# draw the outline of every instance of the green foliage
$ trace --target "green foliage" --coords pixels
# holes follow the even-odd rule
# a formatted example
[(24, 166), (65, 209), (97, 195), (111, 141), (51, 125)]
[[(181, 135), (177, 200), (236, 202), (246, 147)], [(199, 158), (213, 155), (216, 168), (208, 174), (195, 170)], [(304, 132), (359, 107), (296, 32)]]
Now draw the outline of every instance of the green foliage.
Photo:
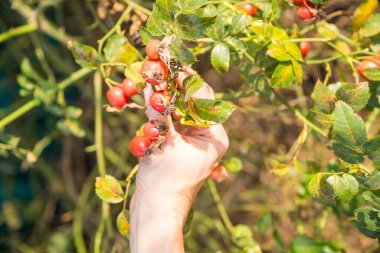
[(188, 102), (191, 98), (192, 95), (197, 91), (204, 86), (205, 83), (203, 79), (198, 75), (192, 75), (184, 79), (183, 84), (183, 85), (185, 92), (185, 102)]
[(362, 36), (367, 37), (371, 37), (376, 35), (380, 33), (380, 28), (378, 24), (379, 24), (380, 20), (380, 14), (374, 14), (376, 15), (372, 15), (365, 23), (363, 27), (359, 31)]
[(217, 44), (213, 49), (211, 53), (211, 62), (215, 69), (222, 73), (224, 73), (228, 71), (230, 66), (230, 53), (228, 45), (222, 42), (222, 43)]
[(261, 251), (258, 246), (257, 242), (253, 239), (252, 234), (252, 232), (248, 226), (239, 224), (239, 225), (234, 226), (232, 230), (232, 242), (237, 246), (242, 249), (244, 253), (245, 252), (260, 253)]
[(121, 235), (122, 235), (125, 237), (129, 237), (130, 227), (128, 220), (129, 215), (128, 214), (127, 210), (123, 210), (125, 211), (120, 212), (118, 216), (117, 215), (116, 224), (118, 229)]
[(378, 209), (367, 207), (363, 207), (365, 208), (360, 208), (356, 210), (355, 211), (355, 218), (351, 223), (360, 231), (364, 234), (371, 238), (376, 239), (380, 242), (380, 231), (379, 227), (380, 219), (380, 212)]
[(116, 63), (114, 62), (128, 64), (132, 63), (136, 61), (139, 53), (133, 46), (129, 44), (127, 39), (124, 35), (120, 34), (113, 34), (107, 41), (104, 48), (104, 53), (106, 60), (110, 63)]
[(124, 199), (124, 194), (121, 186), (117, 180), (112, 176), (108, 175), (107, 175), (103, 177), (97, 177), (96, 180), (95, 187), (95, 191), (98, 197), (104, 201), (108, 203), (113, 203), (113, 204), (122, 202)]
[(97, 52), (94, 48), (88, 45), (85, 45), (75, 41), (73, 42), (70, 41), (68, 45), (69, 49), (71, 50), (75, 60), (77, 64), (81, 66), (82, 67), (97, 67), (100, 62)]
[(197, 114), (202, 120), (209, 121), (217, 123), (224, 123), (229, 117), (236, 108), (231, 102), (221, 101), (222, 100), (200, 99), (195, 99), (194, 101), (193, 99), (194, 106), (194, 110)]
[(312, 253), (328, 252), (335, 253), (341, 253), (345, 252), (332, 243), (326, 242), (319, 242), (311, 238), (304, 236), (300, 236), (298, 237), (292, 241), (290, 249), (290, 253), (301, 253), (305, 252)]
[[(240, 2), (224, 2), (200, 0), (158, 0), (153, 4), (149, 1), (121, 1), (105, 5), (92, 1), (80, 9), (77, 1), (62, 1), (47, 3), (38, 0), (28, 3), (16, 1), (14, 11), (22, 15), (26, 26), (37, 26), (30, 36), (1, 45), (5, 48), (0, 54), (5, 56), (0, 75), (1, 86), (14, 88), (14, 82), (8, 82), (16, 76), (20, 95), (30, 102), (9, 103), (10, 91), (2, 87), (4, 106), (0, 111), (0, 154), (7, 158), (2, 167), (0, 197), (6, 196), (0, 217), (11, 234), (24, 232), (26, 226), (17, 229), (17, 222), (31, 224), (29, 217), (38, 217), (39, 224), (32, 230), (38, 234), (24, 244), (24, 235), (9, 242), (18, 246), (17, 251), (53, 252), (55, 248), (68, 252), (125, 250), (128, 246), (124, 238), (115, 234), (96, 212), (104, 211), (103, 215), (118, 214), (114, 208), (101, 209), (98, 202), (91, 201), (90, 169), (114, 174), (120, 177), (130, 172), (130, 163), (136, 163), (126, 150), (131, 137), (141, 130), (143, 113), (135, 109), (111, 114), (101, 112), (105, 99), (103, 81), (109, 86), (119, 84), (124, 77), (131, 78), (140, 89), (146, 85), (139, 72), (145, 54), (136, 31), (140, 33), (142, 43), (146, 45), (155, 38), (165, 42), (164, 54), (166, 62), (170, 61), (168, 82), (183, 126), (209, 127), (216, 124), (227, 122), (226, 129), (230, 136), (231, 151), (221, 163), (232, 174), (228, 181), (219, 184), (223, 202), (213, 196), (218, 208), (211, 208), (208, 194), (194, 207), (194, 226), (188, 226), (193, 217), (191, 210), (184, 231), (190, 230), (186, 242), (194, 252), (261, 252), (248, 225), (233, 225), (211, 218), (217, 209), (223, 216), (234, 215), (233, 221), (245, 222), (243, 212), (260, 210), (259, 217), (250, 221), (263, 244), (265, 252), (344, 252), (339, 245), (302, 236), (292, 238), (293, 226), (286, 227), (290, 234), (280, 234), (290, 215), (297, 220), (297, 230), (304, 228), (316, 238), (323, 234), (326, 216), (333, 213), (339, 219), (328, 225), (346, 229), (343, 224), (350, 217), (354, 226), (365, 235), (379, 240), (380, 140), (378, 124), (380, 69), (376, 68), (364, 71), (370, 82), (362, 82), (355, 69), (358, 62), (376, 55), (380, 47), (378, 0), (366, 0), (354, 10), (352, 23), (341, 22), (340, 16), (327, 20), (333, 14), (323, 5), (327, 0), (313, 0), (318, 17), (311, 22), (295, 21), (290, 28), (281, 21), (297, 9), (291, 1), (255, 1), (258, 12), (253, 18), (239, 11)], [(34, 208), (25, 207), (6, 210), (12, 190), (7, 188), (12, 180), (5, 180), (16, 173), (30, 173), (33, 180), (44, 176), (51, 192), (37, 188), (49, 198), (42, 201), (37, 197), (31, 202), (42, 210), (33, 215)], [(95, 192), (106, 203), (120, 203), (128, 196), (114, 176), (97, 177)], [(191, 98), (206, 83), (199, 74), (185, 78), (182, 89), (175, 88), (174, 75), (193, 63), (215, 89), (216, 100)], [(42, 247), (35, 240), (44, 223), (51, 225), (51, 215), (42, 215), (53, 205), (57, 207), (53, 220), (62, 222), (59, 228), (70, 226), (65, 213), (72, 214), (73, 226), (69, 233), (52, 233)], [(129, 234), (128, 214), (124, 207), (115, 220), (118, 230), (126, 238)], [(8, 22), (7, 3), (1, 3), (2, 28), (22, 22)], [(307, 57), (302, 57), (299, 47), (301, 41), (310, 41), (313, 47)], [(310, 196), (334, 208), (313, 209)], [(16, 28), (0, 33), (1, 44), (7, 36), (18, 36)], [(67, 33), (72, 31), (78, 41), (100, 43), (97, 48), (74, 41)], [(93, 70), (98, 73), (86, 83), (78, 81)], [(77, 65), (67, 53), (66, 44), (58, 46), (56, 41), (66, 41)], [(129, 99), (130, 104), (142, 104), (143, 99), (138, 96)], [(23, 120), (15, 121), (37, 106), (42, 106)], [(56, 170), (50, 161), (62, 161), (62, 169)], [(310, 97), (314, 103), (310, 108), (309, 97), (312, 83), (316, 82)], [(238, 107), (236, 119), (226, 121)], [(53, 7), (45, 22), (44, 11)], [(289, 185), (298, 192), (291, 195), (288, 190)], [(12, 164), (13, 156), (24, 162)], [(96, 16), (96, 12), (107, 13), (105, 18)], [(52, 142), (52, 152), (43, 153)], [(265, 170), (263, 160), (268, 161), (269, 170)], [(69, 19), (62, 10), (71, 10)], [(98, 93), (91, 94), (93, 83)], [(343, 245), (347, 230), (342, 230)], [(16, 62), (17, 66), (8, 66), (7, 62)], [(93, 117), (93, 99), (97, 104)], [(34, 165), (36, 170), (23, 171)], [(325, 146), (333, 152), (321, 151)], [(229, 74), (221, 77), (217, 72)], [(230, 204), (223, 208), (224, 201)], [(85, 14), (78, 19), (78, 13)], [(72, 84), (77, 86), (66, 90)]]

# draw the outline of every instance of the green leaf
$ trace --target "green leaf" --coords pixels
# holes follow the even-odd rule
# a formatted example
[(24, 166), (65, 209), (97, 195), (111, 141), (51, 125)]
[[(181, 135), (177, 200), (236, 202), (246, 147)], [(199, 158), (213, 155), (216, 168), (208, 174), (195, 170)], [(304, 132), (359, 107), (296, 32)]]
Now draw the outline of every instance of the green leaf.
[(59, 120), (57, 123), (57, 128), (61, 130), (64, 133), (68, 135), (71, 134), (76, 137), (80, 138), (84, 138), (86, 134), (85, 130), (82, 127), (82, 125), (78, 120), (74, 119), (67, 118), (65, 119)]
[(221, 42), (214, 47), (211, 53), (211, 62), (215, 69), (220, 72), (223, 73), (227, 72), (229, 69), (230, 57), (230, 53), (229, 48), (226, 43)]
[(380, 213), (377, 209), (369, 207), (363, 207), (365, 208), (360, 208), (355, 210), (355, 219), (351, 223), (361, 232), (367, 236), (371, 238), (376, 239), (380, 241)]
[(71, 42), (71, 40), (68, 44), (68, 48), (71, 50), (74, 57), (76, 63), (82, 67), (97, 67), (100, 63), (97, 52), (93, 47), (76, 42)]
[(240, 33), (246, 26), (248, 22), (248, 16), (244, 14), (238, 14), (233, 18), (231, 23), (229, 27), (229, 32), (232, 36), (233, 35)]
[(130, 225), (128, 221), (128, 214), (127, 210), (123, 210), (125, 211), (120, 212), (117, 218), (117, 226), (118, 230), (122, 236), (127, 237), (129, 236), (130, 229)]
[(142, 62), (136, 62), (127, 66), (124, 71), (124, 74), (126, 78), (130, 78), (133, 82), (137, 84), (145, 82), (144, 81), (144, 80), (139, 72), (141, 69)]
[(220, 16), (218, 16), (215, 21), (215, 23), (207, 28), (205, 32), (206, 35), (215, 41), (218, 41), (224, 38), (225, 34), (225, 28), (222, 17)]
[(320, 81), (318, 80), (311, 95), (311, 97), (315, 104), (317, 108), (324, 112), (331, 113), (334, 109), (335, 105), (336, 97), (333, 91), (327, 87)]
[(308, 190), (311, 195), (315, 198), (323, 202), (323, 203), (331, 205), (336, 203), (335, 200), (334, 196), (334, 192), (331, 186), (331, 185), (326, 182), (327, 175), (322, 173), (318, 173), (311, 179), (308, 185)]
[(373, 14), (376, 10), (378, 6), (379, 5), (378, 0), (365, 0), (367, 1), (362, 1), (362, 2), (355, 10), (352, 22), (352, 27), (355, 32), (359, 30), (369, 17), (373, 15)]
[(291, 242), (290, 249), (289, 253), (341, 253), (345, 252), (342, 249), (335, 245), (331, 243), (327, 242), (320, 242), (306, 236), (302, 235), (300, 236), (299, 236)]
[(178, 63), (183, 66), (188, 65), (195, 63), (197, 59), (193, 54), (185, 45), (181, 39), (177, 38), (169, 45), (169, 50), (171, 54), (171, 55), (175, 60)]
[(257, 242), (253, 239), (252, 235), (252, 231), (250, 229), (247, 225), (237, 224), (239, 225), (234, 226), (231, 232), (232, 234), (232, 238), (231, 238), (233, 243), (240, 248), (251, 247), (258, 247), (258, 246)]
[(216, 18), (214, 17), (201, 17), (193, 13), (188, 13), (190, 14), (182, 14), (178, 15), (178, 16), (175, 23), (175, 29), (170, 32), (177, 35), (176, 36), (185, 40), (194, 41), (204, 36), (204, 33), (208, 27), (214, 23)]
[(39, 84), (40, 85), (44, 85), (42, 86), (48, 87), (49, 85), (41, 76), (32, 66), (32, 64), (28, 58), (23, 58), (21, 64), (21, 73), (28, 78), (33, 80)]
[(123, 201), (124, 199), (124, 194), (121, 186), (117, 180), (112, 176), (108, 175), (107, 175), (103, 177), (97, 177), (96, 180), (95, 187), (95, 191), (98, 197), (104, 201), (108, 203), (119, 203)]
[(371, 16), (370, 16), (366, 22), (365, 22), (364, 26), (360, 29), (359, 33), (364, 37), (371, 37), (376, 35), (380, 33), (380, 25), (379, 27), (380, 19), (380, 14), (376, 14)]
[(327, 114), (322, 112), (318, 110), (312, 109), (311, 111), (311, 115), (313, 119), (313, 120), (317, 125), (323, 129), (327, 129), (329, 130), (332, 126), (334, 122), (334, 120), (332, 114)]
[(185, 102), (189, 101), (191, 99), (191, 95), (195, 93), (197, 91), (204, 86), (205, 83), (203, 79), (198, 75), (193, 75), (185, 78), (183, 82), (183, 86), (185, 91)]
[(294, 73), (298, 82), (298, 83), (302, 83), (303, 79), (302, 81), (303, 70), (301, 65), (300, 62), (297, 61), (293, 59), (291, 59), (291, 61)]
[(344, 173), (342, 176), (338, 175), (333, 175), (329, 176), (326, 180), (331, 186), (334, 192), (335, 198), (336, 198), (345, 206), (347, 206), (350, 202), (353, 197), (357, 194), (359, 190), (357, 181), (352, 175)]
[(380, 67), (376, 68), (371, 68), (364, 71), (364, 74), (369, 80), (374, 81), (380, 81)]
[(290, 62), (282, 62), (277, 65), (272, 75), (272, 87), (278, 88), (282, 88), (290, 86), (294, 82), (295, 78), (295, 76), (292, 65)]
[(174, 17), (169, 13), (164, 14), (166, 13), (165, 12), (160, 10), (160, 8), (156, 3), (153, 8), (152, 14), (150, 15), (146, 25), (147, 31), (149, 31), (151, 35), (156, 36), (162, 36), (166, 34), (173, 29), (174, 25)]
[(373, 139), (370, 140), (363, 144), (363, 153), (366, 155), (372, 160), (377, 163), (380, 163), (380, 136), (378, 136)]
[(380, 188), (380, 173), (379, 171), (367, 177), (362, 178), (361, 180), (362, 184), (368, 188), (368, 189), (373, 190), (379, 190)]
[(334, 135), (334, 139), (339, 142), (354, 149), (360, 146), (367, 141), (365, 125), (362, 119), (358, 115), (354, 113), (352, 108), (345, 103), (341, 101), (336, 103), (336, 107), (333, 115), (334, 115), (335, 120), (333, 128)]
[(303, 58), (300, 49), (297, 44), (289, 41), (285, 41), (284, 43), (286, 51), (292, 58), (299, 62), (303, 62)]
[(131, 63), (136, 61), (139, 53), (130, 43), (129, 45), (127, 38), (120, 34), (114, 34), (108, 39), (104, 48), (104, 51), (105, 57), (108, 61), (109, 62), (115, 62), (127, 64)]
[(362, 154), (351, 147), (344, 144), (338, 142), (334, 142), (331, 148), (334, 152), (335, 155), (346, 162), (353, 164), (357, 164), (363, 162), (364, 160), (363, 154)]
[(343, 101), (347, 103), (354, 111), (357, 111), (363, 109), (367, 104), (369, 100), (371, 93), (370, 95), (369, 87), (367, 83), (362, 83), (358, 85), (357, 84), (345, 83), (341, 83), (340, 87), (337, 91), (336, 95), (338, 99)]
[(281, 42), (283, 41), (278, 41), (274, 40), (269, 46), (266, 54), (271, 57), (279, 61), (284, 61), (286, 62), (291, 60), (291, 56), (287, 53), (285, 43)]
[(182, 11), (189, 12), (194, 11), (207, 4), (207, 0), (178, 0), (179, 6), (182, 10)]
[(361, 195), (366, 202), (373, 207), (379, 210), (380, 210), (380, 198), (370, 191), (366, 191), (361, 194)]
[(232, 113), (236, 108), (234, 104), (230, 102), (220, 100), (204, 99), (196, 99), (194, 100), (193, 101), (194, 105), (194, 109), (197, 115), (204, 120), (219, 123), (223, 123), (229, 118)]
[(228, 159), (223, 161), (223, 165), (224, 165), (228, 172), (235, 173), (239, 172), (242, 169), (243, 165), (241, 160), (237, 157), (232, 157)]
[(272, 226), (272, 217), (270, 213), (266, 212), (265, 211), (257, 220), (255, 226), (255, 232), (262, 234), (269, 230)]
[(144, 27), (140, 27), (139, 31), (142, 41), (144, 45), (148, 45), (148, 44), (150, 41), (155, 39), (153, 35)]

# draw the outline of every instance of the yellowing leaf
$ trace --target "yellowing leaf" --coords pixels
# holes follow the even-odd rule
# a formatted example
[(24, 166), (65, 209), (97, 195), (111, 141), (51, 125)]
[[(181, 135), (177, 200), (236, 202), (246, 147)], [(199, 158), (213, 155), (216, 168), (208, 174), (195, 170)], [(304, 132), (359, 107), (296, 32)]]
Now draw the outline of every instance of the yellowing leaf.
[(124, 193), (121, 186), (117, 180), (113, 177), (109, 175), (107, 175), (103, 177), (98, 177), (96, 178), (95, 187), (95, 191), (98, 197), (104, 201), (108, 203), (119, 203), (123, 201), (124, 197)]
[(130, 229), (130, 225), (128, 221), (128, 215), (126, 210), (122, 211), (124, 212), (119, 213), (118, 217), (117, 218), (117, 227), (121, 235), (125, 236), (123, 237), (128, 237), (129, 235)]

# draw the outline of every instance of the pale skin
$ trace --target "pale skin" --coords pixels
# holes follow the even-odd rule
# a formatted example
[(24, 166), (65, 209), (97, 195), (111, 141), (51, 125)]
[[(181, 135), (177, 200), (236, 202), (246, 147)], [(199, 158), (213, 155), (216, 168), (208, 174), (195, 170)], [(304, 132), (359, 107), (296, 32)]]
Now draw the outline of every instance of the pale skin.
[[(130, 241), (132, 253), (178, 253), (185, 252), (183, 234), (182, 230), (192, 204), (199, 190), (213, 169), (227, 150), (229, 143), (227, 135), (222, 125), (216, 125), (209, 128), (191, 127), (184, 130), (178, 125), (174, 125), (170, 116), (162, 116), (152, 109), (149, 104), (149, 98), (153, 91), (149, 84), (144, 90), (144, 95), (147, 106), (147, 115), (150, 120), (162, 120), (168, 125), (169, 129), (161, 151), (156, 151), (151, 155), (140, 160), (140, 167), (136, 179), (136, 189), (132, 198), (130, 208), (131, 220)], [(203, 87), (194, 94), (193, 98), (214, 98), (214, 94), (210, 86), (205, 83)]]

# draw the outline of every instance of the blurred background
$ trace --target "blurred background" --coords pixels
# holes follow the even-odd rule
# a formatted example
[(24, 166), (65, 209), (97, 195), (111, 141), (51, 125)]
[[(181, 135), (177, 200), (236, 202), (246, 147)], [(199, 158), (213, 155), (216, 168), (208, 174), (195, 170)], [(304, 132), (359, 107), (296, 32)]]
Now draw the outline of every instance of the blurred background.
[[(0, 252), (78, 252), (93, 252), (95, 236), (100, 218), (101, 202), (94, 193), (94, 181), (97, 174), (94, 140), (94, 113), (93, 78), (89, 75), (78, 80), (64, 91), (61, 106), (36, 107), (6, 127), (0, 134), (0, 248)], [(302, 131), (303, 125), (282, 106), (270, 98), (254, 94), (239, 98), (229, 97), (239, 108), (225, 125), (230, 138), (230, 148), (223, 162), (235, 170), (228, 179), (216, 184), (223, 202), (233, 223), (248, 225), (263, 252), (350, 252), (380, 252), (377, 242), (364, 236), (349, 224), (349, 219), (344, 215), (353, 211), (355, 204), (346, 208), (326, 208), (309, 196), (307, 189), (308, 175), (325, 167), (334, 167), (334, 163), (329, 160), (334, 156), (315, 138), (308, 138), (299, 156), (299, 162), (283, 171), (273, 171), (270, 167), (271, 159), (280, 160), (285, 158)], [(115, 23), (130, 1), (102, 0), (0, 0), (0, 119), (31, 100), (27, 96), (29, 82), (23, 77), (45, 78), (51, 83), (58, 83), (79, 69), (66, 45), (66, 41), (72, 39), (96, 47), (98, 41)], [(138, 160), (129, 153), (129, 141), (145, 120), (144, 111), (131, 109), (120, 114), (104, 113), (103, 134), (108, 173), (122, 181)], [(185, 238), (188, 252), (204, 253), (215, 252), (231, 252), (232, 245), (224, 228), (214, 201), (208, 188), (204, 186), (193, 208), (194, 212), (190, 229)], [(198, 56), (199, 61), (194, 67), (220, 96), (236, 91), (245, 84), (237, 70), (232, 69), (224, 75), (219, 74), (211, 67), (209, 54)], [(306, 66), (303, 86), (285, 90), (281, 93), (295, 106), (310, 104), (310, 94), (317, 79), (324, 76), (324, 70), (318, 65)], [(111, 206), (111, 215), (106, 224), (107, 229), (102, 241), (103, 252), (128, 252), (128, 240), (119, 235), (114, 222), (120, 208)], [(137, 30), (148, 18), (143, 12), (137, 10), (126, 18), (123, 27), (130, 42), (143, 52)], [(332, 0), (326, 6), (326, 11), (342, 10), (346, 13), (352, 13), (361, 1)], [(294, 13), (296, 8), (282, 2), (284, 13), (280, 25), (290, 28), (298, 22)], [(12, 28), (21, 26), (26, 30), (25, 34), (8, 39), (1, 36)], [(341, 78), (348, 71), (337, 63), (333, 65), (333, 78)], [(350, 20), (350, 15), (340, 15), (332, 20), (340, 27), (345, 27)], [(323, 57), (325, 53), (315, 43), (309, 57)], [(134, 1), (150, 10), (154, 1)], [(142, 97), (137, 97), (135, 102), (142, 103)]]

